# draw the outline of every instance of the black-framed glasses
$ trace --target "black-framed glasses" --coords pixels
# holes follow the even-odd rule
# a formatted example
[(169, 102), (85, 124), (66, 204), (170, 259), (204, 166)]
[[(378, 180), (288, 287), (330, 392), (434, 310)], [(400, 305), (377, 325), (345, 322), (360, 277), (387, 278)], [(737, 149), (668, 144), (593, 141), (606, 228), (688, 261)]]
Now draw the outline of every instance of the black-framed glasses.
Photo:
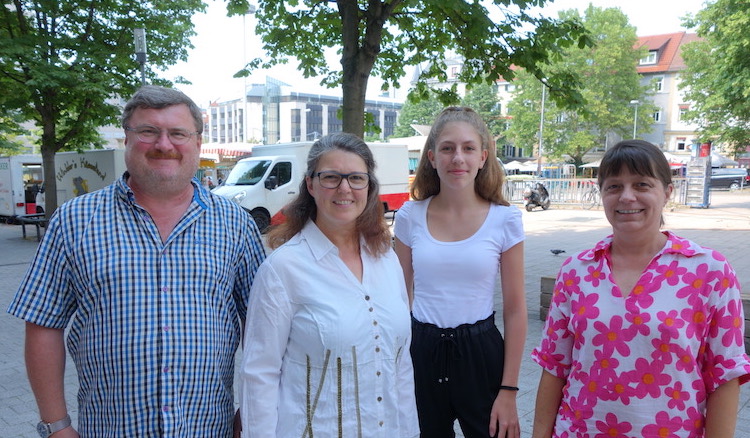
[[(153, 126), (145, 125), (134, 128), (124, 127), (126, 131), (134, 132), (139, 140), (145, 143), (154, 143), (161, 137), (162, 129)], [(168, 137), (171, 143), (175, 145), (182, 145), (187, 143), (193, 135), (198, 135), (200, 132), (193, 132), (182, 129), (172, 129), (168, 131)]]
[(324, 171), (315, 173), (319, 180), (322, 187), (330, 189), (335, 189), (339, 187), (343, 179), (346, 178), (351, 189), (356, 190), (360, 190), (368, 187), (370, 178), (368, 173), (360, 172), (355, 172), (344, 174), (333, 171)]

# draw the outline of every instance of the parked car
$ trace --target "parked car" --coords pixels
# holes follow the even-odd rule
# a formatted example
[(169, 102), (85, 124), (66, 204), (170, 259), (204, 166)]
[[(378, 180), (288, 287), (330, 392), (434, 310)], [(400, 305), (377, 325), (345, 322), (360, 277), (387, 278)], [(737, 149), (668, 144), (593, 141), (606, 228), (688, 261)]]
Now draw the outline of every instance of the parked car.
[(710, 180), (710, 186), (712, 189), (721, 188), (734, 190), (750, 186), (750, 169), (742, 168), (713, 168)]

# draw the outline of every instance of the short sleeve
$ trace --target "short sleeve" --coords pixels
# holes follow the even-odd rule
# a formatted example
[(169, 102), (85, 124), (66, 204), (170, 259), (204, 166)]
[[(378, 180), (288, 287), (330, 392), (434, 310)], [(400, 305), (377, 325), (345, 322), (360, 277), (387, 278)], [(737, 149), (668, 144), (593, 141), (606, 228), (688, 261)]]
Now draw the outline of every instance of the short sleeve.
[(566, 378), (571, 368), (574, 334), (569, 330), (571, 313), (570, 302), (570, 291), (566, 290), (564, 279), (568, 272), (564, 263), (555, 282), (552, 299), (542, 335), (541, 343), (532, 352), (532, 359), (544, 369), (557, 377)]
[(504, 244), (502, 250), (504, 252), (521, 242), (525, 240), (521, 211), (516, 206), (508, 206), (508, 212), (509, 216), (503, 229), (504, 231)]
[(395, 213), (394, 232), (395, 237), (408, 246), (411, 247), (411, 236), (412, 218), (414, 202), (412, 201), (408, 201)]

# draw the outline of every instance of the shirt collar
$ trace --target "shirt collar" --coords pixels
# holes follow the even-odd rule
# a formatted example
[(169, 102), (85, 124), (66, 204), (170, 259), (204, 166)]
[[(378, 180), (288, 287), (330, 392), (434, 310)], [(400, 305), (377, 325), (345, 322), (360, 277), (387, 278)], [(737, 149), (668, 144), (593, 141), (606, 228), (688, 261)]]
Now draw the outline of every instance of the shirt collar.
[[(687, 257), (691, 257), (698, 254), (704, 254), (709, 251), (689, 240), (681, 238), (669, 231), (662, 232), (667, 236), (667, 241), (659, 254), (680, 254)], [(600, 260), (605, 254), (609, 252), (612, 244), (612, 235), (610, 235), (596, 244), (594, 248), (581, 254), (580, 259), (585, 260)]]
[[(130, 175), (128, 171), (125, 171), (121, 177), (115, 182), (117, 196), (131, 204), (135, 205), (135, 198), (132, 190), (127, 183), (127, 181)], [(197, 204), (201, 208), (207, 211), (209, 203), (209, 193), (203, 189), (196, 178), (192, 178), (190, 181), (193, 187), (193, 202)]]

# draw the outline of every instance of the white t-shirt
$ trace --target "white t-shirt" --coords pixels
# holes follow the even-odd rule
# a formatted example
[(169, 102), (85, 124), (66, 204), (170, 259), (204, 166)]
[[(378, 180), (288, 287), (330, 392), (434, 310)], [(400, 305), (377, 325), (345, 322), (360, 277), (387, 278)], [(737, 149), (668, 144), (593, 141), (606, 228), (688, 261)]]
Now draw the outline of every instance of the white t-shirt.
[(467, 239), (453, 242), (438, 241), (431, 236), (427, 227), (427, 208), (432, 198), (421, 201), (406, 202), (397, 213), (394, 229), (395, 237), (412, 249), (412, 265), (414, 272), (414, 299), (412, 313), (417, 320), (446, 328), (456, 327), (462, 324), (470, 324), (487, 318), (492, 314), (494, 306), (494, 291), (503, 252), (525, 239), (520, 210), (513, 206), (492, 205), (484, 222), (477, 232)]

